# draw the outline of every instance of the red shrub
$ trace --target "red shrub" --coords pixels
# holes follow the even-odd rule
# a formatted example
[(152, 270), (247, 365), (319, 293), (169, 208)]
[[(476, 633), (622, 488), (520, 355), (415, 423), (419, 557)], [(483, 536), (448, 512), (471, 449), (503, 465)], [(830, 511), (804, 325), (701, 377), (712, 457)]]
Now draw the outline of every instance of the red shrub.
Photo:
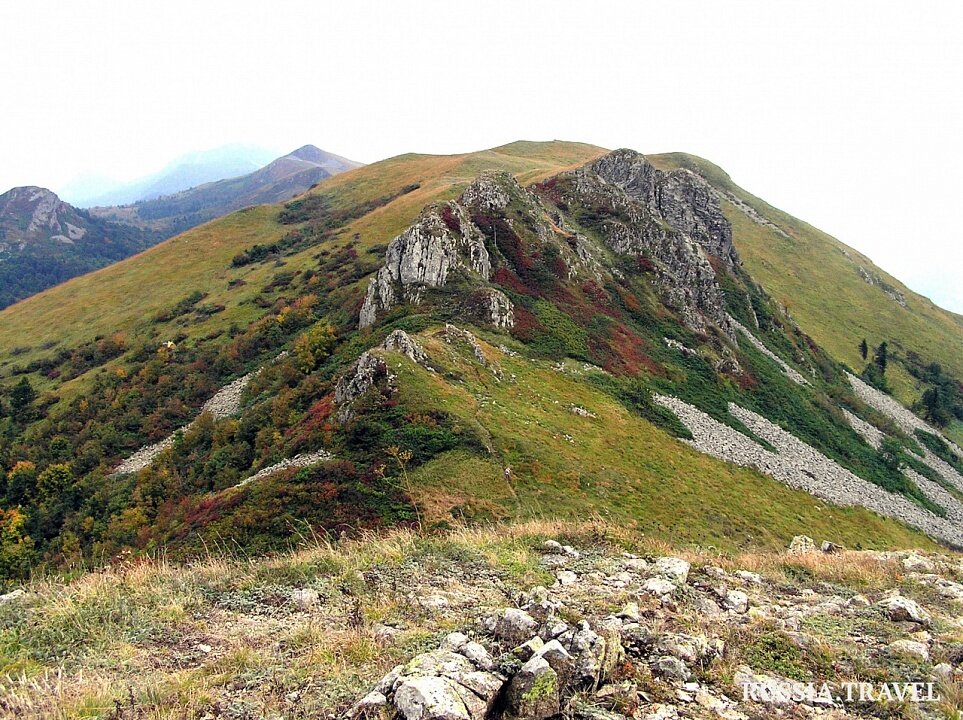
[(455, 215), (449, 205), (445, 204), (441, 211), (441, 218), (450, 231), (456, 233), (460, 233), (461, 228), (459, 219)]

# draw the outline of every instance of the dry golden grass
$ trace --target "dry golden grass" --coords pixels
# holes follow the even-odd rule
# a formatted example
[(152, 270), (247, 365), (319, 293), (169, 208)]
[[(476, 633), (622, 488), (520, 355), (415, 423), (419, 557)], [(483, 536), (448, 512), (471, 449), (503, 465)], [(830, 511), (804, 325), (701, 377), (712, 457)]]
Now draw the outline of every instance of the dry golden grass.
[[(407, 529), (365, 534), (335, 543), (312, 537), (298, 550), (258, 560), (213, 554), (189, 563), (177, 564), (161, 557), (122, 562), (66, 581), (38, 577), (26, 587), (30, 597), (19, 609), (0, 605), (0, 671), (6, 676), (0, 688), (0, 715), (28, 718), (102, 717), (167, 719), (200, 717), (214, 707), (246, 708), (256, 714), (327, 713), (342, 710), (390, 667), (437, 643), (442, 634), (472, 621), (480, 605), (509, 603), (511, 594), (548, 580), (538, 561), (543, 540), (550, 538), (573, 544), (585, 552), (616, 556), (627, 550), (642, 556), (674, 555), (688, 558), (696, 568), (709, 564), (761, 572), (774, 582), (827, 582), (861, 591), (898, 587), (901, 575), (899, 563), (849, 551), (833, 555), (788, 556), (784, 551), (731, 554), (674, 548), (596, 519), (579, 523), (539, 518), (526, 523), (455, 527), (443, 533), (426, 534)], [(433, 586), (467, 597), (466, 605), (447, 615), (427, 612), (412, 602), (410, 591), (431, 592)], [(284, 597), (296, 586), (317, 589), (322, 603), (310, 612), (297, 612)], [(506, 585), (505, 590), (477, 587), (476, 571), (497, 573)], [(379, 622), (404, 623), (404, 631), (387, 643), (375, 632)], [(689, 631), (707, 630), (705, 618), (691, 618)], [(452, 567), (475, 568), (462, 576), (450, 573)]]

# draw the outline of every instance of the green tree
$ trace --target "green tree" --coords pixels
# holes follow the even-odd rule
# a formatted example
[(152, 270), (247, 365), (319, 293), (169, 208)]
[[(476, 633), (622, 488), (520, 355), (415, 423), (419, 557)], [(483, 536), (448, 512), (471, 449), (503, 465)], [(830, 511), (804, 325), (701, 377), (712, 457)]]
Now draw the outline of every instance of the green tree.
[(25, 531), (26, 517), (21, 510), (15, 508), (8, 510), (0, 510), (0, 581), (20, 579), (27, 576), (32, 565), (36, 561), (34, 542)]
[(319, 323), (297, 338), (293, 346), (293, 350), (298, 368), (305, 373), (311, 373), (326, 358), (330, 355), (336, 339), (333, 328), (328, 323)]
[(37, 479), (37, 490), (40, 501), (48, 501), (61, 497), (70, 490), (73, 483), (73, 474), (68, 464), (57, 464), (50, 466), (41, 473)]
[(924, 419), (940, 427), (946, 427), (952, 419), (951, 407), (947, 400), (947, 393), (943, 392), (942, 386), (936, 385), (924, 391), (920, 402), (922, 407)]
[(864, 338), (859, 345), (859, 349), (862, 359), (866, 362), (868, 355), (868, 344), (866, 339)]
[(36, 392), (26, 377), (23, 377), (9, 392), (9, 396), (11, 408), (15, 417), (19, 417), (23, 416), (33, 403), (37, 396)]
[(7, 478), (6, 497), (8, 505), (15, 506), (28, 503), (36, 497), (37, 472), (34, 463), (27, 461), (18, 461), (9, 473)]
[(888, 343), (884, 341), (876, 349), (874, 356), (874, 362), (881, 374), (885, 374), (888, 361)]
[(886, 436), (883, 440), (879, 449), (879, 455), (885, 465), (892, 471), (899, 471), (901, 464), (902, 446), (898, 440)]

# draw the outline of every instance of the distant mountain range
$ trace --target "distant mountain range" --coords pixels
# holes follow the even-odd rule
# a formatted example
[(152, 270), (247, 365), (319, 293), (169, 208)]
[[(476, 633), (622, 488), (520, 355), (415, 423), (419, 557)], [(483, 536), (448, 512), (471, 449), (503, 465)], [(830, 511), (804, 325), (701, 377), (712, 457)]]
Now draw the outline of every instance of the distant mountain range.
[[(50, 190), (31, 186), (15, 188), (0, 196), (0, 309), (70, 278), (103, 267), (138, 252), (189, 228), (246, 206), (280, 202), (306, 190), (323, 179), (361, 165), (308, 144), (249, 173), (182, 189), (187, 179), (204, 177), (218, 169), (235, 168), (251, 161), (252, 153), (245, 161), (239, 153), (213, 151), (189, 157), (198, 161), (176, 163), (168, 174), (118, 192), (127, 198), (134, 192), (155, 197), (131, 204), (80, 209), (62, 200)], [(157, 198), (158, 189), (175, 187), (179, 190)]]
[(272, 161), (276, 156), (275, 152), (259, 147), (231, 144), (217, 148), (186, 154), (173, 160), (159, 171), (127, 183), (119, 183), (101, 178), (81, 178), (60, 189), (59, 195), (67, 202), (79, 207), (123, 205), (171, 194), (206, 183), (249, 173), (258, 169)]
[(0, 308), (75, 276), (110, 264), (145, 249), (163, 238), (156, 232), (95, 217), (64, 202), (55, 193), (43, 188), (29, 186), (15, 188), (0, 196)]
[(89, 210), (95, 216), (160, 232), (166, 238), (224, 214), (247, 206), (280, 202), (304, 191), (325, 178), (360, 166), (361, 164), (322, 150), (312, 145), (306, 145), (289, 154), (276, 159), (260, 169), (240, 176), (210, 182), (159, 197), (130, 204), (108, 207), (94, 207)]

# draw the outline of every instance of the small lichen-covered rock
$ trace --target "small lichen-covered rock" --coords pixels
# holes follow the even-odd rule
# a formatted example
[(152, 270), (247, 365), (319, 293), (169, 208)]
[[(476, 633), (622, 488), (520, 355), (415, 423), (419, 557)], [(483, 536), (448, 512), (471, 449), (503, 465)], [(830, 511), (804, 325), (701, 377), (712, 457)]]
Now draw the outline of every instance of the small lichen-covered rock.
[(506, 608), (499, 613), (486, 621), (487, 628), (495, 637), (512, 642), (520, 643), (531, 638), (537, 632), (538, 624), (530, 614), (517, 608)]
[(598, 634), (584, 621), (579, 628), (568, 632), (558, 638), (559, 642), (567, 649), (574, 659), (574, 680), (579, 683), (593, 687), (597, 686), (621, 653), (622, 647), (617, 633), (606, 633), (607, 637)]
[(677, 658), (672, 656), (663, 656), (656, 659), (653, 665), (653, 670), (658, 674), (667, 679), (682, 682), (687, 681), (691, 676), (691, 672), (684, 662)]
[(659, 643), (659, 647), (666, 654), (679, 659), (687, 663), (697, 663), (709, 655), (709, 642), (705, 635), (697, 635), (675, 634), (663, 637)]
[(930, 620), (930, 615), (913, 600), (899, 595), (894, 595), (880, 601), (878, 605), (886, 614), (890, 619), (896, 622), (912, 622), (923, 625), (929, 624)]
[(728, 590), (722, 598), (722, 603), (723, 607), (738, 614), (743, 614), (747, 612), (749, 608), (749, 599), (747, 594), (738, 590)]
[(920, 660), (924, 662), (928, 662), (930, 658), (929, 649), (924, 643), (907, 639), (900, 639), (889, 644), (888, 649), (895, 654), (912, 657)]
[(685, 584), (691, 567), (690, 563), (681, 558), (669, 557), (660, 557), (655, 561), (654, 572), (658, 575), (672, 580), (681, 584)]
[(403, 680), (395, 692), (393, 702), (400, 714), (407, 720), (472, 720), (472, 716), (462, 696), (458, 691), (454, 682), (448, 678), (433, 676), (418, 676)]
[(524, 664), (517, 674), (512, 679), (506, 693), (506, 707), (509, 717), (527, 720), (543, 720), (558, 714), (560, 710), (560, 689), (558, 676), (544, 657), (534, 656)]
[(359, 720), (362, 718), (376, 718), (388, 704), (388, 699), (384, 694), (376, 690), (369, 693), (354, 705), (348, 712), (347, 717), (353, 720)]
[(563, 686), (568, 684), (571, 680), (574, 674), (575, 668), (575, 659), (557, 639), (552, 639), (541, 647), (536, 654), (545, 659), (559, 677), (560, 682)]
[(293, 591), (291, 595), (292, 602), (302, 610), (310, 610), (316, 607), (320, 604), (320, 594), (315, 590), (309, 589), (298, 589)]
[(794, 555), (798, 555), (810, 553), (816, 551), (816, 545), (812, 538), (804, 535), (798, 535), (793, 537), (788, 550), (788, 553)]
[(664, 578), (658, 577), (648, 579), (643, 583), (642, 588), (644, 592), (659, 596), (669, 595), (675, 592), (676, 586), (674, 583)]

